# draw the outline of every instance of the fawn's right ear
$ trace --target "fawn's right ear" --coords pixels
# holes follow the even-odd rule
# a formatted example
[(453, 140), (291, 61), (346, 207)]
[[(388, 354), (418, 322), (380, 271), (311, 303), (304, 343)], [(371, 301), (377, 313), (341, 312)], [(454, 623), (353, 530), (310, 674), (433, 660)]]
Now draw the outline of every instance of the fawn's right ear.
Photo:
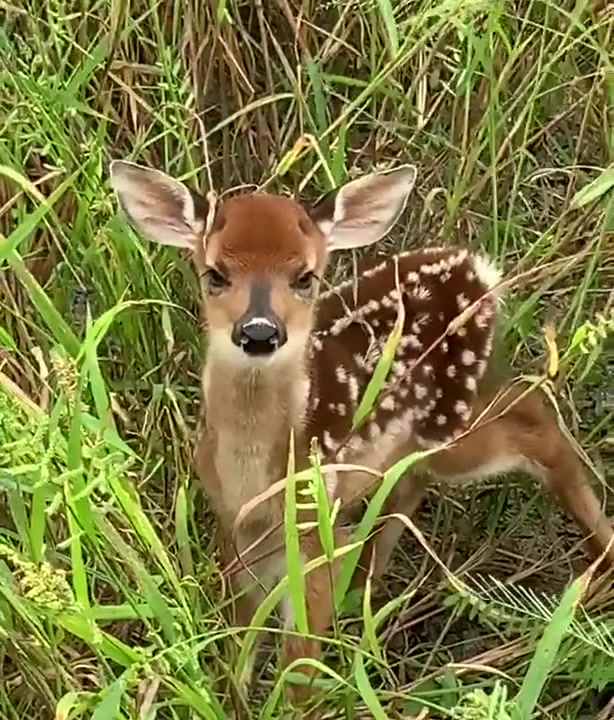
[(148, 240), (163, 244), (193, 249), (204, 232), (205, 222), (202, 208), (197, 208), (192, 194), (184, 184), (159, 171), (121, 160), (113, 160), (109, 167), (111, 184), (118, 198), (120, 204), (132, 225)]

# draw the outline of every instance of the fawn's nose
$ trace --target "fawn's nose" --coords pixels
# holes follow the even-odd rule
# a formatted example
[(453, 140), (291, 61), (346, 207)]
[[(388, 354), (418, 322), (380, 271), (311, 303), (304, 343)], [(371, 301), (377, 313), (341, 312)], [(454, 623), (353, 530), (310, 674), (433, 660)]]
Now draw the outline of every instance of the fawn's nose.
[(284, 342), (283, 333), (278, 324), (265, 317), (253, 317), (242, 323), (237, 323), (233, 331), (233, 342), (243, 350), (247, 355), (267, 355), (272, 353)]

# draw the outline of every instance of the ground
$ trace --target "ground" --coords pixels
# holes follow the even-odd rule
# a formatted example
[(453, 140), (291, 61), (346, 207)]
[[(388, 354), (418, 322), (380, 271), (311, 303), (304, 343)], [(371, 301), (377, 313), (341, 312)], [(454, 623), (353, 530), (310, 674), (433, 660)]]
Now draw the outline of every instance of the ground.
[[(198, 287), (187, 258), (172, 248), (153, 248), (127, 230), (108, 183), (108, 162), (120, 156), (167, 170), (200, 191), (255, 186), (312, 199), (354, 174), (407, 161), (418, 165), (418, 180), (402, 224), (376, 251), (465, 241), (490, 253), (515, 284), (507, 293), (501, 353), (517, 373), (544, 374), (548, 358), (543, 327), (552, 323), (561, 360), (555, 389), (563, 415), (607, 487), (613, 478), (614, 356), (614, 204), (614, 71), (611, 54), (614, 14), (604, 3), (472, 1), (311, 3), (192, 2), (28, 2), (2, 5), (0, 100), (3, 142), (0, 153), (0, 595), (0, 718), (127, 718), (140, 720), (226, 717), (211, 694), (213, 678), (225, 669), (232, 646), (221, 619), (219, 570), (212, 542), (213, 521), (190, 466), (204, 339), (198, 331)], [(349, 684), (328, 690), (326, 708), (336, 717), (506, 718), (492, 709), (501, 682), (511, 699), (522, 685), (544, 629), (565, 589), (589, 564), (575, 527), (548, 496), (523, 475), (462, 491), (433, 488), (414, 520), (445, 565), (472, 589), (463, 601), (419, 543), (406, 531), (384, 583), (374, 592), (374, 613), (396, 597), (400, 603), (376, 633), (389, 668), (357, 661), (356, 639), (365, 635), (365, 616), (360, 608), (343, 616), (340, 640), (325, 656)], [(534, 717), (607, 720), (608, 683), (614, 683), (613, 594), (607, 587), (580, 610), (546, 675)], [(251, 709), (254, 717), (277, 717), (271, 690), (278, 677), (274, 661), (266, 666)], [(481, 687), (493, 705), (467, 710), (468, 694)], [(352, 270), (347, 256), (328, 273), (331, 281)]]

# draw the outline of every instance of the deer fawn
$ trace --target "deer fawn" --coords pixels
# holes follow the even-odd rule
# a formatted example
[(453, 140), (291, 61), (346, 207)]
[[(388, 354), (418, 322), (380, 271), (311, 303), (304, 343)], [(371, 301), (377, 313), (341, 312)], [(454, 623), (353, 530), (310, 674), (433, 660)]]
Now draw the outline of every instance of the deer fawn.
[[(382, 471), (414, 450), (448, 444), (400, 482), (387, 500), (385, 512), (409, 515), (417, 508), (430, 480), (453, 482), (486, 477), (521, 467), (549, 488), (588, 536), (593, 554), (607, 553), (607, 563), (614, 564), (612, 529), (574, 451), (540, 394), (514, 385), (506, 387), (494, 377), (491, 346), (497, 326), (499, 273), (488, 258), (466, 247), (417, 250), (365, 265), (355, 285), (351, 281), (319, 294), (320, 283), (330, 252), (373, 245), (393, 227), (404, 209), (417, 174), (412, 165), (350, 181), (309, 209), (286, 197), (262, 193), (237, 195), (213, 206), (164, 173), (123, 161), (110, 163), (111, 182), (129, 220), (148, 240), (189, 249), (200, 278), (208, 344), (202, 376), (202, 410), (195, 451), (195, 467), (218, 519), (218, 540), (223, 559), (230, 561), (269, 529), (283, 523), (283, 492), (255, 506), (238, 531), (234, 547), (229, 534), (240, 508), (287, 475), (290, 430), (294, 430), (297, 470), (307, 466), (310, 440), (317, 437), (326, 462), (332, 460)], [(233, 578), (235, 589), (247, 589), (235, 605), (235, 622), (246, 627), (263, 596), (286, 572), (282, 530), (278, 530), (262, 543), (273, 551), (250, 567), (260, 582), (255, 585), (246, 567)], [(355, 411), (395, 321), (399, 302), (404, 303), (404, 327), (383, 398), (368, 421), (344, 444)], [(321, 565), (305, 576), (307, 618), (312, 635), (322, 635), (331, 625), (333, 613), (329, 566)], [(372, 552), (375, 577), (380, 576), (402, 531), (403, 523), (391, 517), (366, 545), (354, 581), (359, 586)], [(337, 473), (329, 492), (344, 503), (362, 497), (374, 488), (372, 474), (356, 469)], [(321, 644), (314, 638), (289, 636), (284, 645), (285, 662), (319, 656)], [(301, 537), (301, 552), (305, 562), (323, 554), (316, 532)], [(311, 692), (307, 686), (291, 686), (293, 697), (300, 698)], [(481, 413), (480, 423), (470, 434), (465, 431)], [(336, 546), (348, 539), (339, 527)], [(453, 322), (471, 306), (463, 324)], [(287, 604), (283, 608), (288, 624), (292, 622)], [(302, 671), (313, 676), (312, 666)]]

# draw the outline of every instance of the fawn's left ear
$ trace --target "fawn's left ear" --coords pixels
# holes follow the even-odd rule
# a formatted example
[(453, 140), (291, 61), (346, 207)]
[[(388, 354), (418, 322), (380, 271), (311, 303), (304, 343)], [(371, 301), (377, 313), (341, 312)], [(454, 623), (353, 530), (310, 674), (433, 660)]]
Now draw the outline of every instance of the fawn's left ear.
[(337, 250), (355, 248), (371, 245), (387, 234), (397, 221), (405, 208), (408, 197), (414, 185), (417, 174), (416, 168), (411, 165), (405, 165), (386, 172), (370, 174), (347, 183), (315, 205), (310, 211), (310, 215), (326, 237), (328, 250)]
[(160, 171), (125, 161), (115, 160), (110, 163), (110, 179), (121, 206), (133, 226), (147, 239), (154, 242), (193, 249), (204, 231), (205, 223), (202, 207), (197, 209), (194, 196), (184, 184)]

